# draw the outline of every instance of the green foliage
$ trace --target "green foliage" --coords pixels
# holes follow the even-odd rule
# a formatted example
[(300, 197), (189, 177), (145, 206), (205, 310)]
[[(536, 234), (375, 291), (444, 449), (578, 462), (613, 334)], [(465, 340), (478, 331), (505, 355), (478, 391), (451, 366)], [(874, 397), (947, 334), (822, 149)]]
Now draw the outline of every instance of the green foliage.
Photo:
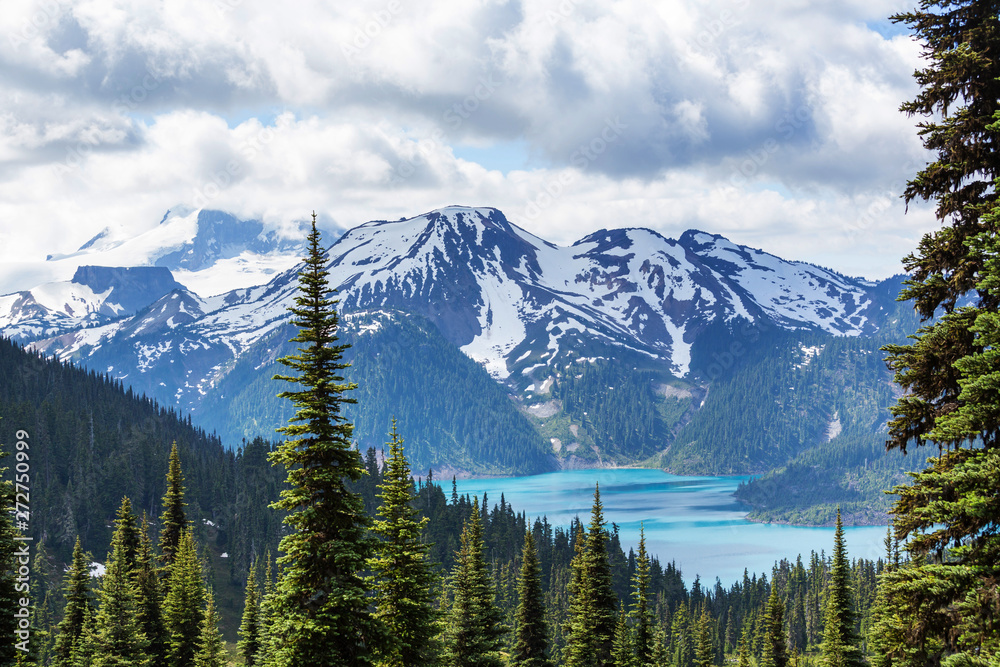
[(608, 537), (603, 516), (603, 506), (600, 500), (599, 487), (595, 486), (594, 501), (586, 541), (578, 540), (578, 549), (572, 564), (573, 576), (569, 592), (570, 604), (566, 626), (567, 643), (565, 663), (568, 667), (581, 667), (606, 664), (610, 661), (616, 626), (616, 612), (618, 600), (613, 589), (611, 565), (608, 550)]
[(126, 497), (122, 501), (98, 597), (98, 608), (91, 637), (92, 665), (96, 667), (144, 667), (149, 664), (148, 646), (149, 642), (137, 618), (137, 614), (140, 604), (136, 597), (134, 571), (139, 544), (139, 538), (136, 526), (136, 517), (132, 514), (130, 500)]
[(841, 520), (838, 512), (835, 535), (833, 557), (830, 573), (830, 580), (826, 595), (822, 650), (822, 664), (826, 667), (863, 667), (864, 663), (860, 648), (860, 641), (855, 628), (855, 612), (850, 577), (850, 569)]
[(179, 546), (181, 535), (188, 525), (185, 509), (184, 492), (184, 482), (181, 469), (180, 459), (176, 442), (171, 447), (167, 477), (167, 489), (162, 501), (162, 510), (160, 518), (161, 528), (159, 547), (161, 555), (161, 560), (168, 569), (172, 564)]
[(640, 526), (640, 538), (636, 560), (635, 572), (632, 579), (632, 606), (629, 614), (632, 622), (635, 654), (639, 665), (643, 665), (649, 660), (652, 648), (652, 634), (653, 624), (649, 607), (650, 585), (650, 564), (645, 544), (644, 526)]
[(763, 623), (765, 631), (760, 667), (788, 667), (788, 657), (783, 620), (784, 610), (784, 603), (779, 597), (777, 585), (772, 585), (770, 596), (767, 604)]
[(515, 644), (511, 662), (518, 667), (550, 667), (551, 663), (548, 657), (548, 630), (545, 618), (545, 610), (541, 576), (541, 566), (532, 532), (526, 530), (521, 558), (522, 563), (517, 585), (518, 604), (515, 617)]
[(166, 632), (163, 621), (162, 598), (162, 587), (155, 563), (151, 540), (148, 533), (148, 519), (144, 511), (137, 528), (139, 541), (133, 573), (133, 577), (136, 594), (136, 618), (139, 628), (149, 642), (147, 652), (151, 659), (151, 667), (161, 667), (165, 666), (166, 646)]
[(256, 663), (256, 656), (260, 649), (260, 599), (257, 586), (257, 571), (256, 564), (252, 564), (247, 579), (244, 600), (244, 609), (239, 632), (240, 638), (238, 644), (238, 650), (246, 667), (254, 667)]
[(504, 663), (500, 653), (502, 638), (507, 629), (502, 622), (501, 612), (494, 604), (495, 595), (492, 577), (485, 559), (482, 522), (477, 504), (474, 502), (467, 522), (463, 530), (457, 560), (449, 582), (453, 598), (444, 637), (445, 647), (445, 664), (451, 667), (501, 667)]
[(338, 343), (339, 320), (328, 283), (324, 254), (314, 220), (304, 269), (299, 273), (299, 293), (291, 310), (298, 334), (291, 340), (302, 345), (296, 354), (280, 358), (280, 362), (299, 375), (274, 378), (300, 385), (301, 389), (284, 391), (278, 396), (292, 400), (297, 412), (288, 425), (279, 430), (290, 438), (271, 454), (271, 462), (286, 467), (288, 486), (273, 507), (289, 512), (284, 522), (292, 531), (281, 540), (280, 579), (275, 594), (275, 620), (270, 628), (274, 665), (331, 664), (362, 665), (371, 662), (371, 653), (380, 649), (385, 639), (380, 625), (368, 609), (367, 590), (361, 575), (373, 544), (365, 532), (370, 521), (359, 496), (346, 488), (345, 480), (357, 481), (366, 473), (357, 452), (352, 447), (352, 426), (342, 414), (342, 405), (354, 401), (343, 394), (355, 386), (342, 378), (344, 346)]
[(428, 557), (429, 547), (421, 538), (429, 518), (418, 519), (419, 511), (413, 507), (413, 484), (402, 441), (393, 420), (390, 436), (389, 451), (379, 495), (381, 502), (372, 530), (379, 538), (374, 557), (369, 560), (375, 617), (385, 626), (391, 639), (378, 664), (388, 667), (407, 667), (411, 665), (426, 665), (430, 667), (440, 664), (441, 649), (436, 638), (440, 631), (435, 605), (439, 580)]
[(224, 640), (219, 630), (220, 618), (216, 607), (214, 593), (210, 587), (206, 593), (207, 602), (198, 643), (198, 648), (194, 658), (194, 667), (225, 667), (229, 664), (227, 660)]
[(79, 537), (74, 547), (72, 561), (65, 578), (64, 593), (66, 602), (63, 612), (63, 619), (59, 624), (54, 649), (54, 666), (59, 667), (70, 667), (76, 649), (91, 611), (91, 595), (89, 585), (90, 574), (89, 569), (90, 555), (84, 553)]
[(711, 619), (707, 609), (703, 609), (697, 625), (697, 638), (695, 648), (695, 656), (694, 663), (696, 667), (712, 667), (715, 661), (714, 648), (712, 640), (711, 625)]
[[(26, 542), (18, 542), (14, 539), (21, 533), (14, 528), (15, 491), (14, 484), (10, 481), (0, 478), (0, 565), (0, 616), (0, 631), (4, 639), (0, 644), (0, 664), (10, 664), (24, 652), (15, 649), (14, 642), (22, 640), (14, 633), (18, 627), (19, 601), (25, 594), (18, 591), (15, 575), (21, 549), (25, 555), (28, 551)], [(6, 457), (7, 453), (0, 451), (0, 458)], [(6, 472), (6, 468), (0, 468), (0, 475)]]
[(193, 533), (190, 528), (182, 531), (173, 562), (169, 568), (167, 592), (163, 605), (163, 619), (167, 637), (167, 664), (171, 667), (193, 667), (198, 640), (201, 635), (204, 613), (205, 589), (202, 577), (201, 565), (197, 556)]

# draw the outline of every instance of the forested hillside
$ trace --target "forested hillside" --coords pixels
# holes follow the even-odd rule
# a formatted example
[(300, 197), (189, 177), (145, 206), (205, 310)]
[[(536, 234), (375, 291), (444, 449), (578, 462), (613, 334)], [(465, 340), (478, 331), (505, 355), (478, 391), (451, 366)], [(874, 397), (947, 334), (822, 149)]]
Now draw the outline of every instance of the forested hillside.
[[(344, 375), (359, 386), (353, 395), (357, 402), (344, 408), (355, 425), (354, 438), (362, 450), (383, 445), (387, 425), (393, 416), (408, 425), (408, 448), (415, 469), (527, 474), (553, 470), (557, 465), (548, 446), (506, 391), (480, 366), (447, 342), (429, 321), (401, 313), (375, 313), (345, 317), (342, 339), (351, 346), (344, 355), (351, 366)], [(244, 356), (217, 386), (211, 389), (195, 420), (230, 443), (252, 438), (286, 424), (291, 414), (287, 401), (277, 398), (272, 376), (283, 371), (276, 359), (295, 350), (295, 346), (287, 342), (293, 335), (292, 327), (282, 327)]]

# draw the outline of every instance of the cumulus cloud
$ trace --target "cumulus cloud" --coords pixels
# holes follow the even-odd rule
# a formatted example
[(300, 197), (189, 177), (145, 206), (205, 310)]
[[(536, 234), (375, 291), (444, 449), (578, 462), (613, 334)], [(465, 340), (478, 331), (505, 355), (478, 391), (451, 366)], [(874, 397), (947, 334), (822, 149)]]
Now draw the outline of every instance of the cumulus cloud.
[[(898, 200), (903, 184), (926, 159), (910, 120), (896, 109), (916, 91), (910, 75), (919, 64), (919, 46), (907, 37), (871, 27), (907, 5), (899, 0), (771, 3), (765, 11), (747, 0), (618, 0), (499, 0), (418, 7), (398, 0), (335, 3), (307, 0), (290, 9), (264, 0), (184, 0), (158, 4), (135, 0), (22, 1), (0, 13), (0, 136), (0, 255), (8, 259), (73, 250), (108, 224), (153, 225), (173, 205), (207, 206), (280, 223), (316, 208), (343, 226), (409, 215), (451, 203), (499, 206), (517, 223), (563, 244), (601, 227), (642, 225), (675, 235), (694, 226), (772, 251), (872, 277), (889, 275), (933, 221), (925, 207), (913, 207), (905, 220)], [(504, 173), (456, 156), (459, 146), (505, 146), (524, 145), (525, 169)], [(25, 219), (43, 220), (54, 232), (42, 240)]]

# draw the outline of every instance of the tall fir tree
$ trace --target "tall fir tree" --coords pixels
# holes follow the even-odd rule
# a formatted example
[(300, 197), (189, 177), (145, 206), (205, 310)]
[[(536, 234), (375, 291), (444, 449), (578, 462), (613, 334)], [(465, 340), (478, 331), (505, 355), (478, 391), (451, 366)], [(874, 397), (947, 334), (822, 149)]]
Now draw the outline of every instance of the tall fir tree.
[(166, 491), (162, 501), (162, 511), (160, 517), (161, 530), (159, 543), (160, 557), (165, 567), (163, 576), (167, 576), (167, 570), (173, 562), (180, 543), (181, 537), (188, 525), (185, 508), (186, 504), (184, 498), (185, 490), (177, 443), (173, 442), (169, 459)]
[(600, 497), (599, 486), (595, 486), (594, 503), (585, 543), (573, 561), (574, 581), (566, 627), (567, 640), (566, 655), (566, 667), (588, 667), (594, 665), (607, 665), (611, 663), (611, 651), (614, 638), (617, 618), (617, 598), (613, 590), (611, 567), (607, 546), (608, 540)]
[(258, 666), (268, 666), (272, 664), (273, 650), (270, 631), (275, 619), (275, 590), (273, 570), (273, 558), (269, 549), (265, 554), (265, 560), (264, 583), (260, 601), (258, 650), (253, 663)]
[(505, 664), (500, 652), (503, 636), (507, 630), (503, 623), (501, 611), (496, 607), (493, 578), (485, 558), (485, 548), (478, 502), (473, 502), (470, 516), (461, 534), (460, 545), (450, 583), (454, 598), (451, 607), (444, 635), (445, 647), (445, 664), (449, 667), (501, 667)]
[(278, 360), (299, 375), (274, 378), (301, 385), (302, 389), (278, 394), (292, 401), (297, 411), (290, 424), (278, 430), (289, 438), (269, 455), (272, 463), (286, 466), (288, 487), (272, 507), (289, 512), (284, 521), (292, 531), (281, 540), (280, 576), (275, 595), (275, 618), (270, 630), (274, 667), (295, 667), (308, 664), (366, 665), (387, 640), (382, 625), (372, 615), (362, 574), (373, 545), (366, 533), (369, 523), (361, 497), (346, 486), (366, 475), (359, 453), (351, 447), (352, 426), (341, 413), (344, 404), (355, 402), (344, 394), (355, 386), (346, 382), (340, 373), (349, 366), (342, 359), (346, 346), (338, 343), (339, 320), (328, 279), (326, 261), (314, 213), (304, 266), (299, 275), (299, 293), (291, 310), (292, 324), (300, 329), (291, 342), (300, 343), (298, 353)]
[(670, 654), (668, 642), (668, 638), (663, 627), (657, 626), (653, 634), (653, 640), (651, 646), (650, 656), (646, 663), (642, 667), (670, 667)]
[(409, 465), (405, 456), (403, 442), (393, 418), (390, 436), (389, 455), (386, 459), (378, 496), (380, 503), (373, 531), (380, 539), (374, 557), (369, 560), (374, 596), (375, 616), (387, 628), (391, 639), (378, 663), (387, 667), (407, 667), (411, 665), (437, 666), (441, 660), (441, 647), (437, 637), (441, 630), (436, 606), (438, 578), (429, 557), (430, 546), (421, 538), (429, 518), (418, 519), (419, 511), (415, 509), (412, 477)]
[(141, 630), (149, 642), (147, 651), (151, 659), (150, 667), (166, 667), (166, 637), (162, 614), (162, 588), (155, 561), (152, 544), (148, 532), (149, 520), (144, 511), (138, 526), (139, 545), (135, 560), (135, 567), (133, 575), (137, 598), (136, 617)]
[(205, 593), (201, 565), (198, 558), (192, 530), (189, 528), (181, 533), (180, 541), (171, 566), (168, 581), (168, 592), (163, 604), (163, 617), (167, 640), (166, 645), (167, 663), (170, 667), (194, 667), (194, 659), (198, 640), (201, 635), (204, 613)]
[(83, 551), (79, 537), (75, 542), (71, 564), (65, 576), (64, 595), (66, 602), (63, 612), (63, 617), (59, 624), (53, 652), (54, 656), (53, 663), (56, 667), (72, 667), (74, 653), (86, 626), (91, 612), (91, 604), (89, 556)]
[(116, 521), (116, 529), (113, 536), (98, 596), (98, 608), (90, 641), (92, 654), (91, 663), (93, 667), (145, 667), (149, 664), (148, 641), (138, 620), (137, 613), (140, 606), (136, 598), (134, 574), (139, 538), (136, 527), (136, 518), (132, 513), (130, 500), (126, 497), (122, 502)]
[(864, 663), (860, 648), (860, 640), (855, 631), (855, 617), (854, 604), (851, 586), (851, 572), (839, 507), (838, 506), (833, 552), (828, 585), (826, 591), (826, 606), (824, 618), (823, 639), (821, 646), (821, 664), (825, 667), (863, 667)]
[(695, 654), (694, 663), (696, 667), (712, 667), (715, 661), (714, 647), (712, 639), (712, 620), (706, 607), (703, 609), (697, 624), (697, 635), (695, 645)]
[(260, 649), (260, 616), (261, 612), (260, 605), (260, 597), (257, 586), (257, 565), (255, 561), (251, 566), (247, 578), (244, 599), (244, 609), (239, 630), (239, 640), (237, 644), (238, 651), (243, 660), (245, 667), (255, 667), (257, 655)]
[(541, 577), (541, 566), (532, 532), (528, 530), (525, 534), (521, 558), (521, 566), (517, 586), (518, 605), (515, 614), (515, 644), (511, 664), (520, 667), (551, 667), (551, 662), (548, 657), (548, 630), (545, 615), (545, 605)]
[(897, 536), (907, 542), (911, 564), (891, 570), (882, 580), (887, 606), (896, 611), (899, 626), (883, 629), (896, 639), (880, 647), (880, 656), (897, 664), (936, 664), (944, 660), (978, 662), (1000, 653), (1000, 609), (993, 602), (1000, 570), (1000, 546), (993, 517), (997, 516), (1000, 416), (995, 396), (1000, 364), (995, 345), (1000, 297), (997, 260), (997, 180), (1000, 175), (1000, 134), (996, 122), (1000, 108), (1000, 3), (995, 0), (921, 0), (918, 9), (891, 17), (909, 27), (922, 46), (926, 66), (914, 73), (921, 92), (901, 110), (925, 119), (917, 126), (925, 147), (937, 155), (906, 187), (905, 200), (934, 200), (941, 228), (925, 235), (914, 253), (903, 260), (910, 277), (900, 298), (909, 301), (927, 324), (914, 335), (914, 344), (887, 346), (889, 363), (902, 390), (890, 423), (888, 448), (903, 450), (937, 444), (938, 456), (931, 458), (927, 469), (912, 476), (911, 485), (894, 489), (900, 497), (893, 510)]
[(750, 628), (749, 624), (745, 624), (741, 633), (737, 649), (737, 660), (736, 658), (737, 667), (751, 667), (750, 632)]
[(635, 654), (640, 665), (644, 665), (649, 659), (652, 642), (652, 619), (649, 607), (650, 583), (650, 563), (646, 548), (644, 532), (644, 526), (640, 526), (640, 538), (636, 560), (636, 567), (632, 584), (632, 605), (630, 613), (632, 623)]
[(221, 618), (217, 609), (213, 589), (207, 588), (206, 597), (207, 602), (200, 630), (197, 646), (197, 650), (194, 657), (194, 667), (225, 667), (229, 664), (227, 658), (224, 639), (219, 629)]
[(641, 664), (637, 660), (634, 650), (632, 629), (629, 627), (628, 620), (624, 607), (621, 607), (619, 614), (612, 646), (612, 655), (610, 664), (614, 667), (636, 667)]
[(766, 606), (764, 618), (764, 637), (762, 654), (760, 663), (760, 667), (788, 667), (788, 656), (785, 631), (783, 619), (784, 611), (784, 604), (779, 596), (777, 582), (772, 580), (771, 592)]
[(681, 602), (674, 614), (671, 625), (671, 659), (673, 667), (694, 667), (694, 644), (692, 634), (692, 620), (687, 603)]

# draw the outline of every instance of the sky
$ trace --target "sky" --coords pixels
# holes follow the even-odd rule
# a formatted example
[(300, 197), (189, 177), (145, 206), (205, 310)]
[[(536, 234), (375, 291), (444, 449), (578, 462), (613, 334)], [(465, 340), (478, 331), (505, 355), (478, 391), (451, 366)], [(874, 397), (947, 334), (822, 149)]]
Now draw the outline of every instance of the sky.
[(171, 208), (213, 208), (279, 225), (318, 213), (324, 222), (347, 229), (370, 220), (407, 217), (452, 204), (498, 207), (513, 223), (562, 246), (604, 227), (648, 227), (674, 239), (687, 229), (702, 229), (789, 259), (809, 261), (854, 276), (878, 279), (902, 272), (901, 258), (915, 248), (922, 234), (937, 227), (930, 205), (900, 200), (905, 184), (930, 158), (917, 137), (915, 122), (897, 109), (918, 92), (912, 74), (922, 63), (920, 45), (887, 17), (914, 4), (895, 0), (473, 0), (446, 2), (304, 0), (288, 5), (270, 0), (11, 0), (0, 14), (0, 257), (9, 269), (75, 250), (105, 227), (140, 231), (156, 225)]

